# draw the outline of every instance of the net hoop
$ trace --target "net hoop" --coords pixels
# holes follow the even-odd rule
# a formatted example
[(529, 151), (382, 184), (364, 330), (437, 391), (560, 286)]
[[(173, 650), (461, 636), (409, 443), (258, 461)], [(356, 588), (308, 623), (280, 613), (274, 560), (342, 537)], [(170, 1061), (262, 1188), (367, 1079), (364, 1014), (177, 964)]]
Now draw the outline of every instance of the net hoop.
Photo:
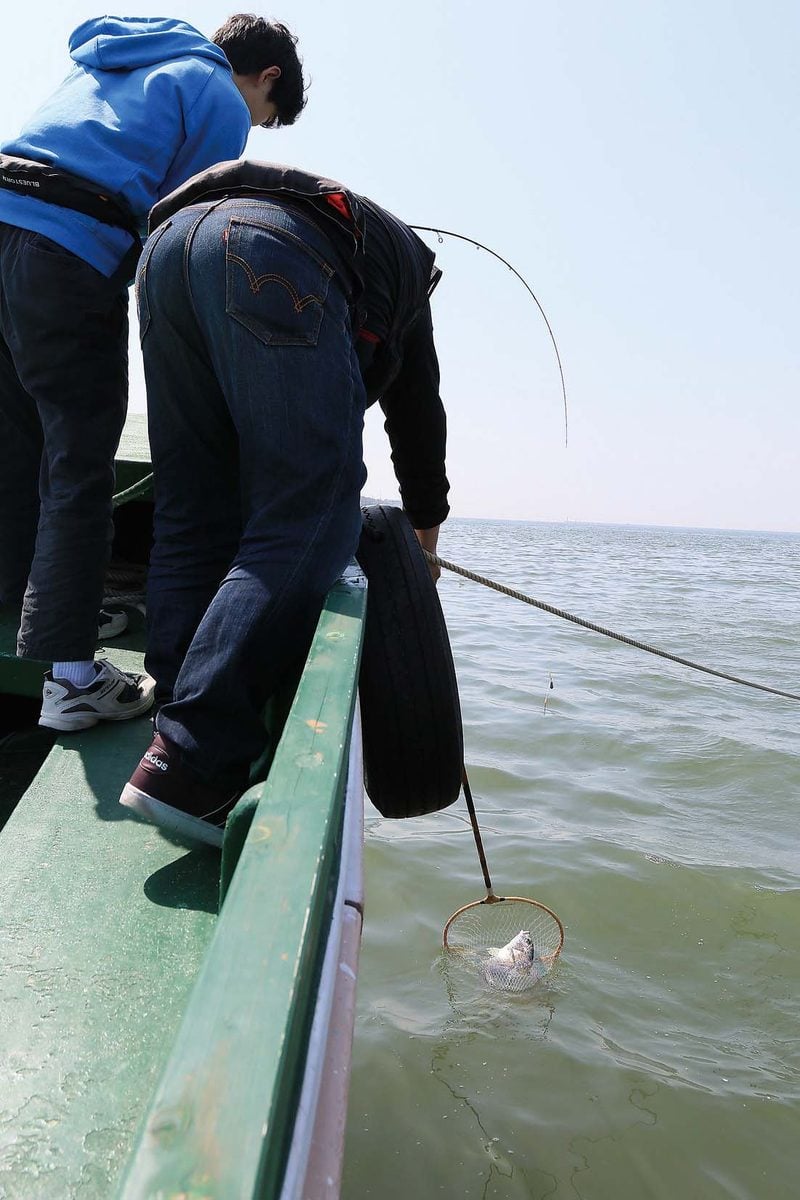
[(443, 945), (445, 949), (451, 949), (448, 940), (448, 933), (455, 920), (466, 911), (484, 905), (490, 905), (508, 902), (522, 903), (532, 905), (547, 914), (555, 923), (559, 931), (559, 943), (556, 949), (539, 957), (541, 963), (552, 964), (559, 956), (563, 947), (565, 935), (563, 923), (554, 911), (541, 902), (526, 897), (512, 896), (496, 896), (491, 893), (482, 899), (474, 901), (460, 907), (449, 918), (443, 930)]

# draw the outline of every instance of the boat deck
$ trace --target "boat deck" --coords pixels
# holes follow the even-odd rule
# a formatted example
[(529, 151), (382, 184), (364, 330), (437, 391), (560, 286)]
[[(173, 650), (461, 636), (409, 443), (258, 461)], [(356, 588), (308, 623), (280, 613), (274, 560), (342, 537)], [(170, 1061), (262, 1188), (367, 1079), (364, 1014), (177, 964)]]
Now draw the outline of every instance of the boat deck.
[[(288, 1161), (298, 1183), (290, 1196), (304, 1195), (305, 1168), (290, 1156), (312, 1024), (319, 1024), (318, 984), (331, 953), (330, 930), (336, 927), (352, 979), (343, 1006), (345, 1043), (352, 1024), (361, 905), (360, 880), (344, 889), (340, 878), (346, 814), (345, 792), (365, 603), (363, 580), (334, 586), (327, 602), (267, 781), (253, 786), (240, 803), (241, 817), (223, 852), (226, 893), (220, 909), (220, 856), (215, 850), (180, 843), (119, 807), (118, 794), (152, 735), (147, 717), (60, 736), (0, 832), (0, 1065), (0, 1195), (13, 1200), (101, 1200), (165, 1196), (280, 1197)], [(20, 697), (40, 697), (42, 665), (13, 658), (16, 614), (6, 614), (0, 626), (0, 689)], [(142, 670), (143, 628), (137, 617), (128, 635), (109, 644), (108, 655), (127, 670)], [(341, 1123), (347, 1083), (347, 1061), (340, 1060), (319, 1091), (335, 1087), (330, 1109)], [(130, 461), (134, 482), (149, 469), (144, 459)], [(313, 1145), (309, 1170), (315, 1169), (311, 1114), (311, 1126), (298, 1140)], [(338, 940), (331, 960), (334, 978), (341, 976)], [(350, 761), (350, 774), (360, 804), (358, 765)]]
[(216, 923), (219, 854), (173, 844), (154, 828), (125, 818), (117, 796), (150, 739), (150, 723), (145, 719), (90, 730), (58, 740), (1, 834), (4, 869), (0, 876), (0, 1001), (3, 1011), (0, 1104), (0, 1195), (30, 1199), (109, 1196), (182, 1019), (187, 999)]
[[(150, 720), (144, 718), (60, 736), (0, 835), (4, 868), (0, 875), (0, 1000), (3, 1012), (0, 1059), (0, 1194), (34, 1200), (76, 1196), (110, 1197), (115, 1183), (181, 1022), (189, 994), (217, 921), (220, 854), (171, 842), (153, 827), (127, 818), (118, 795), (152, 736)], [(0, 621), (0, 674), (5, 692), (40, 698), (43, 663), (13, 658), (18, 615), (6, 611)], [(125, 670), (143, 671), (143, 620), (134, 612), (130, 632), (99, 649)]]
[[(41, 699), (43, 674), (51, 664), (29, 659), (16, 658), (16, 638), (19, 621), (18, 611), (4, 606), (0, 611), (0, 684), (4, 693)], [(105, 644), (98, 644), (97, 657), (107, 657), (123, 670), (138, 673), (143, 672), (144, 631), (142, 617), (132, 610), (129, 614), (130, 627), (120, 636)]]

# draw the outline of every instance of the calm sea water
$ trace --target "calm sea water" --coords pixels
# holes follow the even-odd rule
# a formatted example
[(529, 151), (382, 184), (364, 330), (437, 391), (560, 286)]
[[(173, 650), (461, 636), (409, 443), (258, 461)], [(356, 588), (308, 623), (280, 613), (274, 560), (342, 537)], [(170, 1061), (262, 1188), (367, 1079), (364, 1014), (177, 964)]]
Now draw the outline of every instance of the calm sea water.
[[(345, 1199), (424, 1200), (437, 1197), (716, 1200), (793, 1200), (800, 1192), (800, 737), (800, 704), (708, 678), (585, 631), (446, 573), (439, 585), (461, 688), (467, 761), (495, 890), (537, 898), (556, 910), (566, 926), (565, 953), (551, 978), (517, 997), (465, 986), (439, 954), (442, 924), (456, 907), (485, 893), (463, 801), (440, 815), (391, 823), (368, 807), (366, 838), (367, 899), (343, 1193)], [(591, 620), (719, 669), (800, 692), (800, 536), (675, 529), (453, 521), (444, 528), (442, 555)]]

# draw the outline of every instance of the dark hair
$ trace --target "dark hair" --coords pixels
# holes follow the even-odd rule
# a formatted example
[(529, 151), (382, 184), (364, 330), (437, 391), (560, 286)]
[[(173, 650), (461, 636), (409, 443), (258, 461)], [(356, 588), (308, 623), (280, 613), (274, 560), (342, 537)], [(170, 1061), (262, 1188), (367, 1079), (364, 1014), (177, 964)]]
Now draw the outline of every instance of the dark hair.
[(223, 50), (235, 73), (243, 75), (254, 75), (273, 65), (280, 67), (282, 73), (273, 83), (269, 98), (277, 107), (276, 125), (288, 125), (293, 123), (306, 104), (305, 86), (302, 71), (302, 63), (296, 51), (297, 38), (281, 22), (271, 22), (252, 14), (238, 14), (230, 17), (213, 35), (212, 41)]

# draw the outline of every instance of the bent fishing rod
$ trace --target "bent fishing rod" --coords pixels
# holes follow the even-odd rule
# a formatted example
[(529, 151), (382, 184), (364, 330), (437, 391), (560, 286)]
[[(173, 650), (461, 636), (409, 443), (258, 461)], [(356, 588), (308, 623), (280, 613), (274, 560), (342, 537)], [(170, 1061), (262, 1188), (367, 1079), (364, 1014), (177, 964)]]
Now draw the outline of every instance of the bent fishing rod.
[(541, 303), (531, 287), (519, 271), (506, 259), (496, 251), (475, 239), (459, 233), (428, 226), (411, 225), (408, 227), (418, 232), (429, 232), (435, 234), (441, 244), (445, 235), (465, 242), (488, 253), (508, 268), (521, 283), (535, 303), (544, 321), (555, 352), (560, 378), (563, 401), (565, 429), (565, 448), (568, 443), (568, 409), (565, 379), (560, 353), (552, 327)]

